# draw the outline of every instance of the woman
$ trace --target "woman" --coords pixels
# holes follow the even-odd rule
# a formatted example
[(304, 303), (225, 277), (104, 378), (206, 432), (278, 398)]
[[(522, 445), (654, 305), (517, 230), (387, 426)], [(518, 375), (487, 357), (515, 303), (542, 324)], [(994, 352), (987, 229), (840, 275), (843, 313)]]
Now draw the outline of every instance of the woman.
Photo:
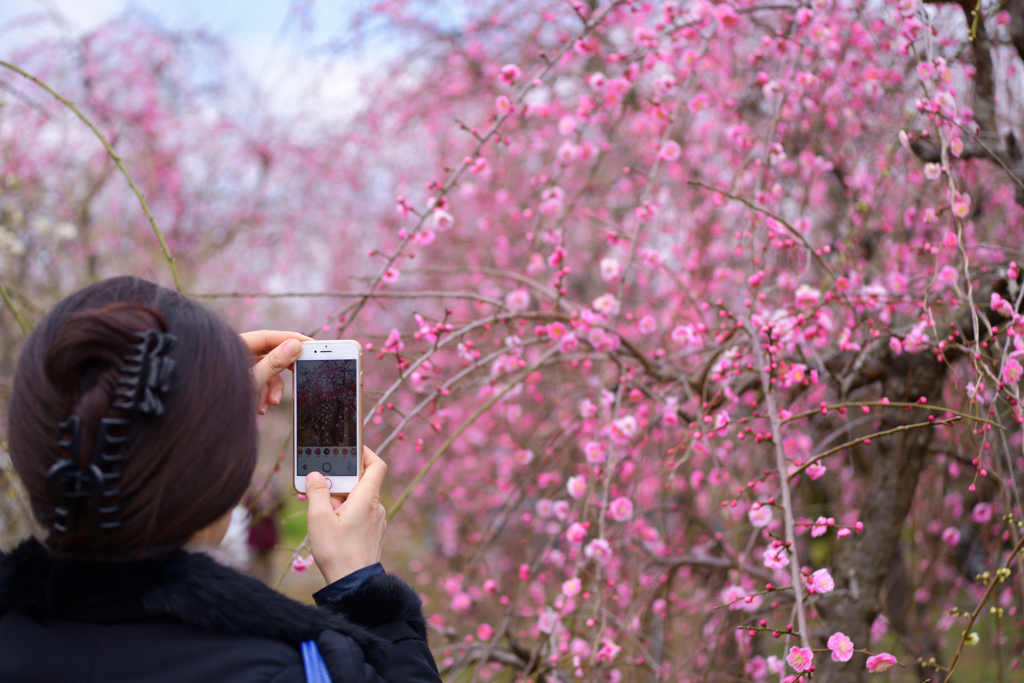
[(309, 532), (313, 557), (329, 585), (314, 595), (318, 608), (292, 601), (253, 579), (223, 566), (198, 549), (217, 545), (226, 532), (232, 509), (248, 488), (258, 455), (255, 415), (280, 402), (284, 390), (280, 373), (298, 357), (302, 335), (274, 331), (237, 336), (212, 312), (175, 292), (135, 278), (113, 278), (76, 292), (53, 308), (31, 334), (19, 358), (10, 404), (9, 451), (46, 538), (27, 541), (0, 559), (0, 680), (7, 682), (299, 682), (307, 679), (299, 644), (314, 640), (333, 681), (438, 681), (418, 596), (411, 588), (379, 567), (386, 518), (378, 494), (387, 467), (367, 448), (362, 479), (344, 502), (332, 497), (319, 473), (307, 476)]

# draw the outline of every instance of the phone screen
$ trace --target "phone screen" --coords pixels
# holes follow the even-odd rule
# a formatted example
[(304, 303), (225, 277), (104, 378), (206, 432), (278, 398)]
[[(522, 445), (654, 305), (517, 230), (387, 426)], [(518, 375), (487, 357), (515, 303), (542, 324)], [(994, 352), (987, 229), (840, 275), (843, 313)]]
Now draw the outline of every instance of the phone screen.
[(297, 474), (302, 477), (312, 471), (318, 471), (327, 476), (357, 476), (357, 470), (357, 377), (357, 361), (353, 359), (333, 360), (300, 360), (295, 362), (296, 394), (296, 424)]

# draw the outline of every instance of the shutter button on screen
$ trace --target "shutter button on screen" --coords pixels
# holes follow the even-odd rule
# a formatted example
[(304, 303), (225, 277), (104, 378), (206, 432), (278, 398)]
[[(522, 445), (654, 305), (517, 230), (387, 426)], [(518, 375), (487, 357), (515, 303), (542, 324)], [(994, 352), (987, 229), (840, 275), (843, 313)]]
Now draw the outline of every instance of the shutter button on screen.
[(322, 469), (324, 473), (330, 472), (331, 468), (331, 464), (328, 462), (324, 462), (322, 466)]

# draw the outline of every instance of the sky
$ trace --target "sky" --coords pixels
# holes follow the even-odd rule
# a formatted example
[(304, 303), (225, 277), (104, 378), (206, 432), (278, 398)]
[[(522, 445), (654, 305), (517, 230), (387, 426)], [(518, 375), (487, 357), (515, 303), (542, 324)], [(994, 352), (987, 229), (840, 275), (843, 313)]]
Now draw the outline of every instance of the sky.
[(18, 25), (18, 19), (43, 12), (52, 12), (64, 19), (64, 31), (72, 35), (81, 35), (127, 12), (145, 13), (170, 29), (201, 29), (218, 38), (230, 48), (237, 62), (255, 83), (274, 96), (280, 108), (287, 109), (300, 93), (308, 95), (310, 84), (314, 83), (327, 104), (350, 110), (359, 109), (359, 78), (389, 54), (386, 42), (332, 56), (329, 62), (309, 48), (338, 37), (356, 12), (369, 4), (369, 0), (345, 0), (341, 2), (310, 2), (314, 29), (310, 32), (302, 31), (294, 14), (289, 14), (290, 0), (0, 0), (0, 56), (40, 35), (40, 31)]

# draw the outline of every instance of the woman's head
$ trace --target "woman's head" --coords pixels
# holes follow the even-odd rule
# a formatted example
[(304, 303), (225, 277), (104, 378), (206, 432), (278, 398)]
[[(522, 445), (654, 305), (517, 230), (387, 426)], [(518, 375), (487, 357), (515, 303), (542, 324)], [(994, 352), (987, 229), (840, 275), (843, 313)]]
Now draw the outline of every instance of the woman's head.
[[(50, 532), (47, 547), (59, 554), (142, 555), (185, 544), (191, 535), (218, 519), (238, 501), (249, 484), (256, 459), (255, 399), (244, 346), (238, 336), (211, 311), (171, 290), (134, 278), (121, 277), (102, 281), (64, 299), (48, 313), (27, 340), (18, 362), (10, 404), (9, 437), (11, 458), (29, 494), (36, 519)], [(128, 418), (124, 445), (110, 449), (122, 458), (104, 471), (121, 472), (104, 486), (111, 493), (102, 504), (116, 510), (101, 519), (116, 522), (108, 532), (97, 529), (97, 517), (81, 509), (74, 526), (61, 533), (53, 526), (60, 521), (52, 492), (47, 492), (47, 474), (56, 462), (70, 457), (58, 425), (77, 415), (82, 469), (88, 469), (103, 418)], [(159, 394), (160, 411), (123, 410), (115, 406), (124, 404), (115, 393), (124, 389), (126, 358), (137, 354), (140, 335), (150, 329), (176, 337), (167, 357), (173, 361), (172, 379), (167, 391)]]

